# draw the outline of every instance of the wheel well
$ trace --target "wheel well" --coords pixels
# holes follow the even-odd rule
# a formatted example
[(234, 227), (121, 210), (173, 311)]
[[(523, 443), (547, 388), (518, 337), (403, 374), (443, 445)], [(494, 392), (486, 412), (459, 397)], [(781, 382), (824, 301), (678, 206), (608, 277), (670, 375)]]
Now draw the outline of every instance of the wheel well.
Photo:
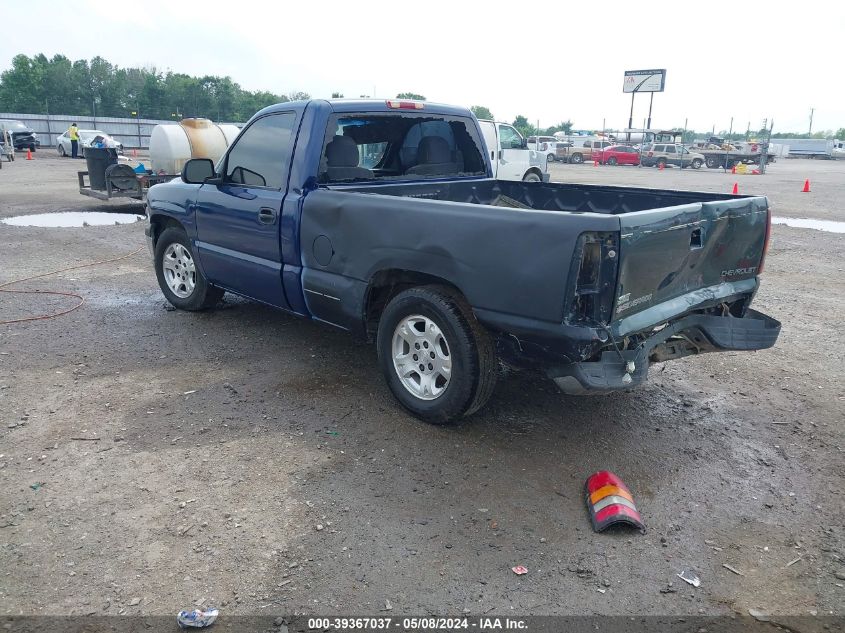
[(150, 217), (151, 231), (151, 235), (153, 242), (153, 248), (154, 248), (161, 233), (167, 228), (172, 227), (181, 229), (185, 229), (178, 221), (168, 216), (158, 215), (154, 215)]
[(367, 338), (373, 338), (377, 331), (380, 317), (384, 309), (393, 297), (406, 289), (419, 286), (434, 285), (444, 286), (454, 290), (457, 295), (463, 296), (460, 290), (452, 283), (442, 278), (421, 272), (398, 269), (389, 269), (377, 272), (371, 279), (366, 293), (364, 305), (364, 316)]
[(542, 172), (539, 168), (533, 167), (527, 170), (524, 175), (523, 180), (527, 175), (532, 173), (537, 175), (542, 181), (542, 176), (543, 176)]

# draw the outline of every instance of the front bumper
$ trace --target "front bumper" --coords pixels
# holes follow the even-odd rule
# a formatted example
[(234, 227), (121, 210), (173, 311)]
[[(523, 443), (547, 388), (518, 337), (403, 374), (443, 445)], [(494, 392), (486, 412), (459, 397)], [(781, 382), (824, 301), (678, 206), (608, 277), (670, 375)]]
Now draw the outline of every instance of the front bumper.
[(605, 392), (634, 387), (646, 381), (649, 364), (701, 353), (719, 351), (747, 351), (770, 348), (774, 345), (779, 335), (781, 326), (780, 322), (766, 315), (749, 309), (744, 317), (720, 316), (692, 314), (671, 322), (632, 350), (602, 352), (599, 361), (581, 362), (550, 368), (546, 372), (564, 393), (574, 395)]

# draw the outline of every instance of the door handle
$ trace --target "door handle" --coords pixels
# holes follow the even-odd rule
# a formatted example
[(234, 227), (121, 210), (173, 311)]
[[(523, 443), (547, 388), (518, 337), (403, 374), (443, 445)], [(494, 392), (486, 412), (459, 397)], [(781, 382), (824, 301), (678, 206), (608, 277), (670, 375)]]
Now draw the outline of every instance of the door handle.
[(270, 225), (275, 223), (276, 216), (276, 212), (273, 208), (260, 208), (258, 215), (259, 223)]

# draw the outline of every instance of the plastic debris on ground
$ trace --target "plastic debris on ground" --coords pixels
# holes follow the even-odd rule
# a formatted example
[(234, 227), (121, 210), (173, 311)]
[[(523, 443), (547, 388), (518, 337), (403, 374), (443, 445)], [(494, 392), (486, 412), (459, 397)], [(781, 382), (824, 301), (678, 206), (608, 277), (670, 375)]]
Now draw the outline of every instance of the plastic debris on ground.
[(522, 565), (518, 565), (512, 568), (513, 573), (514, 573), (518, 575), (523, 575), (528, 573), (528, 569)]
[(698, 575), (694, 571), (690, 570), (685, 570), (680, 573), (676, 575), (689, 584), (695, 587), (699, 587), (701, 585), (701, 581)]
[(641, 517), (634, 503), (632, 494), (622, 480), (610, 471), (599, 471), (590, 476), (586, 482), (586, 503), (594, 531), (601, 532), (613, 525), (623, 524), (637, 528), (644, 532), (645, 528)]
[(212, 625), (215, 621), (219, 613), (219, 609), (214, 608), (203, 609), (183, 610), (177, 614), (177, 622), (181, 628), (204, 628)]

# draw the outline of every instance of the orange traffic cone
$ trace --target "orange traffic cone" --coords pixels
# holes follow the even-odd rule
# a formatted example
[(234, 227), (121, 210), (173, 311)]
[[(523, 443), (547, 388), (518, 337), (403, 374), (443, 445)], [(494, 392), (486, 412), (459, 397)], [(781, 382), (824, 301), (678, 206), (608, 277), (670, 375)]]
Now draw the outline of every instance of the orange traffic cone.
[(27, 149), (27, 153), (26, 160), (34, 160), (30, 149)]
[(802, 190), (802, 192), (807, 193), (811, 191), (810, 188), (810, 182), (808, 178), (807, 180), (805, 180), (804, 186)]
[(598, 167), (599, 165), (598, 161), (596, 159), (594, 162), (594, 167)]
[(660, 171), (664, 170), (665, 166), (663, 162), (659, 162), (661, 163), (658, 163), (658, 168)]
[(736, 174), (736, 165), (734, 164), (731, 168), (731, 172), (732, 174)]
[(738, 195), (739, 193), (738, 187), (738, 183), (734, 183), (733, 189), (732, 192), (733, 195)]

